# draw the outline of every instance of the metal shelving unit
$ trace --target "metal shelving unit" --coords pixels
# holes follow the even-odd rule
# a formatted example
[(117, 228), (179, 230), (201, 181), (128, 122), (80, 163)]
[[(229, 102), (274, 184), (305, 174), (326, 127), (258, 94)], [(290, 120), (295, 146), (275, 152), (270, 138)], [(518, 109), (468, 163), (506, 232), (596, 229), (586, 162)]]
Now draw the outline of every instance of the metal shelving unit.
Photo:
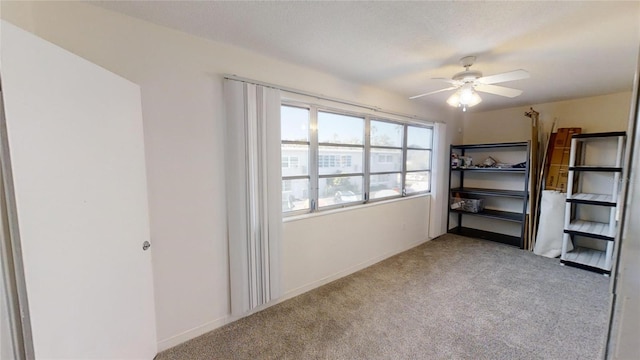
[[(623, 150), (626, 137), (626, 132), (610, 132), (606, 133), (577, 134), (572, 137), (566, 200), (564, 233), (561, 257), (561, 264), (582, 268), (609, 275), (612, 267), (612, 259), (617, 228), (616, 214), (618, 209), (618, 197), (620, 178), (622, 171)], [(615, 164), (610, 164), (599, 166), (584, 164), (578, 164), (578, 152), (582, 144), (594, 140), (605, 141), (609, 140), (617, 142)], [(599, 194), (583, 192), (581, 177), (588, 172), (602, 173), (611, 176), (611, 192), (607, 194)], [(609, 207), (609, 218), (607, 223), (576, 218), (576, 208), (581, 205)], [(571, 253), (567, 251), (569, 242), (574, 240), (575, 235), (607, 242), (605, 251), (583, 247), (575, 247)]]
[[(450, 145), (450, 157), (454, 154), (465, 156), (468, 152), (479, 151), (489, 152), (504, 149), (519, 151), (523, 152), (523, 159), (526, 165), (520, 168), (506, 167), (450, 167), (449, 186), (449, 204), (453, 198), (453, 194), (462, 195), (475, 199), (510, 198), (522, 201), (522, 210), (517, 212), (498, 209), (484, 209), (478, 212), (469, 212), (449, 208), (449, 214), (457, 215), (457, 226), (450, 228), (448, 215), (447, 224), (448, 232), (473, 237), (504, 243), (522, 248), (525, 231), (525, 226), (528, 196), (529, 162), (530, 142), (512, 142), (508, 143), (479, 144), (465, 145)], [(522, 190), (512, 190), (497, 188), (464, 187), (465, 174), (478, 174), (486, 179), (495, 180), (498, 184), (503, 174), (515, 174), (522, 177)], [(465, 216), (481, 217), (519, 224), (520, 228), (520, 237), (497, 232), (478, 229), (462, 225)], [(451, 189), (451, 180), (453, 175), (459, 176), (461, 186)]]

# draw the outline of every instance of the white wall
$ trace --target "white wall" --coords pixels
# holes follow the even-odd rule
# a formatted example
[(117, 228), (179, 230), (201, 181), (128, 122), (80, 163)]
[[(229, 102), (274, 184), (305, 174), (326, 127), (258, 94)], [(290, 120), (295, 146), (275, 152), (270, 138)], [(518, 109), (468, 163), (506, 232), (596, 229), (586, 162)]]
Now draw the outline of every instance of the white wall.
[[(626, 131), (629, 119), (629, 112), (631, 97), (631, 88), (629, 91), (607, 95), (564, 101), (531, 105), (532, 108), (540, 113), (540, 120), (543, 130), (548, 133), (554, 118), (557, 120), (556, 127), (581, 127), (583, 132)], [(472, 111), (467, 112), (463, 120), (463, 144), (502, 142), (526, 141), (531, 139), (531, 119), (524, 116), (525, 111), (529, 111), (530, 106), (524, 106), (476, 113)]]
[(282, 255), (286, 260), (283, 265), (283, 280), (286, 285), (286, 298), (296, 295), (340, 277), (361, 269), (387, 257), (412, 247), (427, 239), (429, 228), (430, 196), (420, 196), (405, 200), (399, 200), (382, 203), (373, 203), (357, 210), (345, 209), (307, 218), (286, 220), (283, 225), (286, 244)]
[[(222, 74), (232, 74), (406, 113), (415, 114), (428, 120), (443, 120), (442, 116), (400, 96), (369, 87), (347, 82), (333, 76), (259, 55), (249, 51), (205, 40), (82, 3), (39, 3), (2, 1), (1, 16), (5, 19), (136, 83), (141, 86), (147, 164), (157, 326), (160, 351), (230, 321), (225, 201), (224, 144), (224, 115), (222, 89)], [(425, 197), (285, 223), (283, 245), (284, 291), (290, 296), (352, 271), (425, 240), (428, 229), (430, 197)], [(455, 138), (460, 124), (456, 120), (446, 138)], [(407, 235), (400, 240), (390, 235), (401, 231)], [(385, 221), (370, 220), (383, 214)], [(357, 227), (346, 227), (349, 222), (358, 223)], [(344, 237), (338, 229), (348, 231)]]

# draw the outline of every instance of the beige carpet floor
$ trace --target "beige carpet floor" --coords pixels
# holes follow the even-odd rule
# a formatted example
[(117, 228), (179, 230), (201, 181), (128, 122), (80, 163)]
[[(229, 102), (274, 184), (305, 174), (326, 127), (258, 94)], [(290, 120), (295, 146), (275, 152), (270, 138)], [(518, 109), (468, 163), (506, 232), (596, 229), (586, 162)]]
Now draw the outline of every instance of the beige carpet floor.
[(609, 304), (609, 278), (580, 269), (560, 266), (559, 260), (546, 258), (502, 244), (447, 234), (375, 265), (218, 329), (159, 354), (158, 360), (181, 359), (595, 359), (602, 358), (607, 332)]

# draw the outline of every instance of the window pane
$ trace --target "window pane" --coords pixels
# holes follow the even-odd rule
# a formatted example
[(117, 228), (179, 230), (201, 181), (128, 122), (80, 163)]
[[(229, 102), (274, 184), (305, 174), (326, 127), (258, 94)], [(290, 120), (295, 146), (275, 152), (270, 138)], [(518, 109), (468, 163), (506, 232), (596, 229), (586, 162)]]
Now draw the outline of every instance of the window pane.
[(363, 148), (357, 147), (338, 147), (320, 146), (319, 149), (318, 162), (319, 174), (322, 175), (335, 174), (358, 173), (363, 172)]
[(357, 144), (364, 144), (364, 119), (362, 118), (323, 112), (318, 112), (318, 141), (321, 143)]
[(370, 161), (370, 172), (385, 172), (402, 171), (402, 150), (388, 149), (381, 149), (371, 148)]
[(378, 146), (402, 147), (402, 142), (404, 125), (385, 122), (375, 121), (371, 120), (370, 130), (371, 146)]
[(401, 195), (401, 172), (396, 174), (390, 174), (370, 175), (370, 198), (375, 199), (398, 196)]
[(306, 109), (288, 106), (281, 106), (281, 140), (300, 141), (309, 141), (309, 110)]
[(418, 170), (429, 170), (431, 167), (431, 150), (407, 150), (407, 160), (406, 167), (407, 171)]
[(423, 192), (430, 191), (430, 172), (410, 172), (412, 173), (407, 173), (406, 178), (406, 190), (407, 194), (418, 192)]
[(281, 144), (282, 175), (284, 177), (290, 176), (309, 175), (309, 145), (287, 144)]
[(407, 143), (407, 147), (412, 148), (432, 149), (432, 144), (433, 130), (430, 128), (425, 128), (412, 126), (408, 126), (408, 130), (407, 137), (408, 139)]
[(318, 207), (324, 207), (338, 204), (358, 202), (363, 202), (363, 176), (347, 176), (345, 177), (341, 177), (319, 178), (319, 192)]
[(309, 209), (309, 179), (291, 179), (282, 181), (282, 212), (288, 212)]

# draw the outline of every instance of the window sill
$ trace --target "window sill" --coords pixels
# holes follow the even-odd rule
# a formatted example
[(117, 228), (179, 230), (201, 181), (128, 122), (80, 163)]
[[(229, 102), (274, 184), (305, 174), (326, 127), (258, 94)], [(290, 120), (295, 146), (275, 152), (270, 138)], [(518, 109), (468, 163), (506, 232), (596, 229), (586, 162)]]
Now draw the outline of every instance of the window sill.
[(359, 210), (364, 208), (388, 204), (396, 202), (419, 198), (432, 196), (430, 192), (428, 193), (420, 194), (403, 197), (395, 198), (386, 200), (382, 200), (370, 202), (363, 204), (352, 205), (334, 209), (317, 211), (315, 212), (289, 216), (283, 216), (283, 223), (302, 220), (315, 217), (320, 216), (330, 215), (343, 212)]

